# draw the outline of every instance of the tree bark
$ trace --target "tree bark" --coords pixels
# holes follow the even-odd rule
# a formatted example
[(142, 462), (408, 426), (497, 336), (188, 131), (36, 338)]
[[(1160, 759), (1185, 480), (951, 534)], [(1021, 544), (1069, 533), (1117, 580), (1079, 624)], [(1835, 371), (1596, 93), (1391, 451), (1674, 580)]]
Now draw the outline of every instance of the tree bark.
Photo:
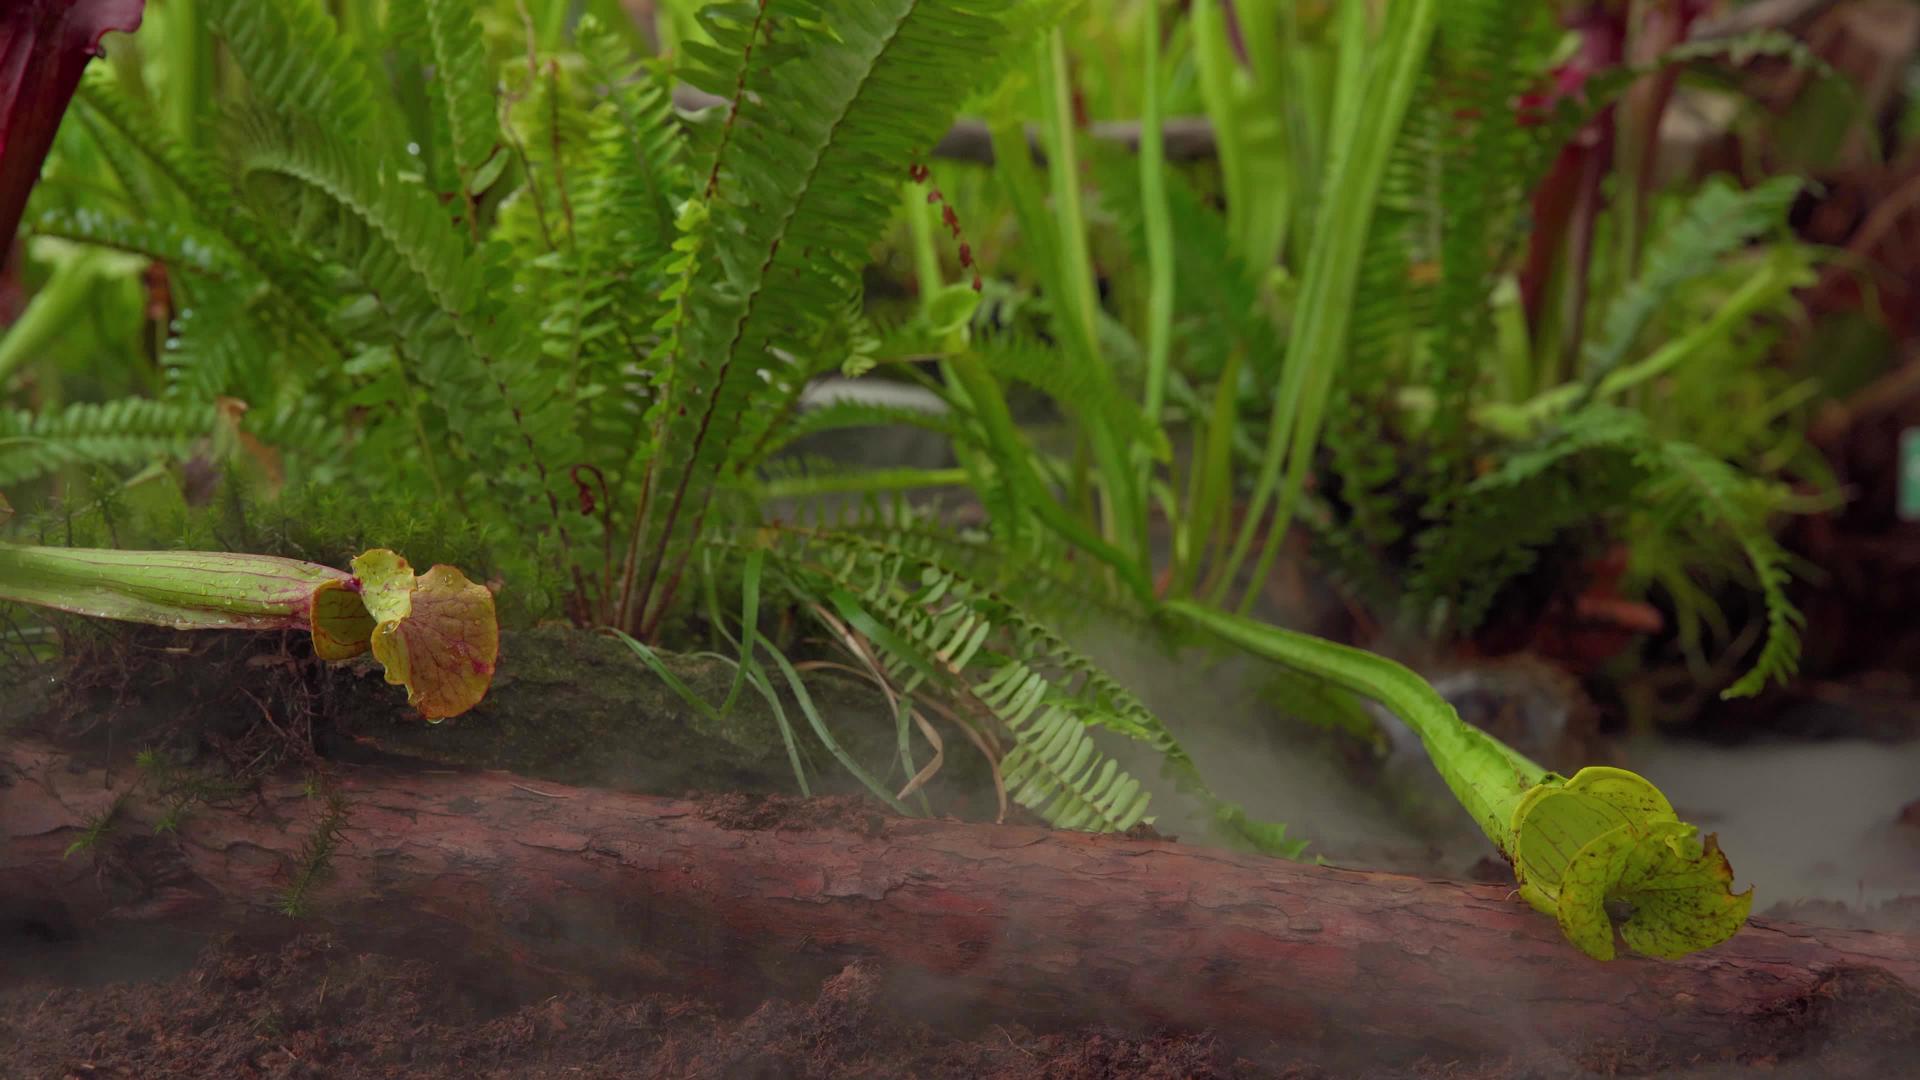
[[(45, 931), (110, 926), (320, 924), (358, 941), (467, 959), (479, 970), (626, 987), (670, 987), (744, 999), (809, 986), (856, 958), (879, 958), (893, 974), (895, 997), (962, 1011), (953, 1015), (1040, 1026), (1094, 1020), (1134, 1028), (1212, 1028), (1230, 1041), (1448, 1057), (1576, 1052), (1629, 1044), (1700, 1061), (1785, 1022), (1803, 1039), (1837, 980), (1862, 967), (1906, 999), (1920, 982), (1920, 943), (1906, 937), (1756, 922), (1724, 946), (1679, 962), (1587, 960), (1503, 889), (1268, 860), (1154, 840), (888, 817), (852, 800), (668, 799), (524, 781), (509, 774), (337, 765), (328, 782), (345, 810), (337, 844), (297, 921), (276, 913), (325, 805), (297, 778), (275, 781), (240, 800), (195, 808), (168, 834), (152, 830), (166, 795), (132, 790), (130, 769), (107, 777), (42, 744), (0, 745), (0, 909)], [(116, 805), (110, 825), (87, 851), (64, 855), (93, 821)]]

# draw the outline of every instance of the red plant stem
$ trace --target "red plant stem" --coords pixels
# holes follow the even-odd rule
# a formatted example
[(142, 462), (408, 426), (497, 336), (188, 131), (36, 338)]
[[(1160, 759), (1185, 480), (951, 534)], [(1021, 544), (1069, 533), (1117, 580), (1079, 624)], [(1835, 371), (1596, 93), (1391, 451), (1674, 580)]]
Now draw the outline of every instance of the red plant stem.
[(1573, 358), (1585, 336), (1585, 324), (1596, 224), (1604, 205), (1603, 182), (1612, 165), (1617, 136), (1613, 115), (1609, 113), (1594, 129), (1592, 148), (1581, 159), (1566, 255), (1568, 276), (1564, 279), (1566, 314), (1557, 356)]
[(1241, 65), (1251, 64), (1246, 45), (1244, 31), (1238, 16), (1236, 0), (1222, 0), (1222, 13), (1229, 43)]
[(137, 30), (143, 14), (144, 0), (0, 0), (0, 265), (6, 261), (25, 206), (66, 109), (89, 61), (99, 53), (99, 42), (108, 30)]
[[(1557, 265), (1565, 263), (1572, 304), (1564, 326), (1572, 342), (1578, 342), (1584, 321), (1585, 286), (1590, 266), (1593, 232), (1601, 204), (1600, 184), (1612, 165), (1615, 140), (1615, 109), (1609, 106), (1579, 131), (1559, 155), (1533, 197), (1534, 225), (1519, 285), (1529, 326), (1537, 333), (1542, 326)], [(1592, 75), (1623, 62), (1627, 31), (1625, 9), (1602, 1), (1588, 4), (1568, 24), (1580, 34), (1580, 49), (1561, 74), (1560, 82), (1576, 91)]]
[[(1650, 212), (1655, 168), (1657, 164), (1661, 123), (1678, 81), (1679, 69), (1673, 65), (1662, 65), (1659, 70), (1638, 80), (1625, 94), (1620, 108), (1621, 154), (1625, 185), (1621, 190), (1632, 216), (1623, 233), (1623, 251), (1629, 272), (1637, 266)], [(1628, 59), (1636, 65), (1653, 65), (1661, 55), (1684, 42), (1693, 23), (1701, 16), (1705, 6), (1700, 0), (1657, 0), (1646, 7), (1646, 14), (1633, 33)]]

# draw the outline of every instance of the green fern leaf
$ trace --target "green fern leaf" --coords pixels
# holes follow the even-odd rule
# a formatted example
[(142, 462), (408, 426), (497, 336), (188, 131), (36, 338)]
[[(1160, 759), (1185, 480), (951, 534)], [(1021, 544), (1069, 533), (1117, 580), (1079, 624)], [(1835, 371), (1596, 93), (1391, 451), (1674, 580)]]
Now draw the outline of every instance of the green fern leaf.
[(491, 63), (470, 0), (419, 0), (424, 10), (434, 66), (433, 84), (434, 98), (450, 136), (451, 160), (462, 182), (462, 193), (471, 198), (479, 194), (481, 168), (499, 150), (500, 130)]
[[(211, 158), (175, 143), (162, 133), (162, 125), (119, 89), (110, 75), (89, 73), (76, 100), (83, 120), (99, 134), (97, 140), (133, 148), (145, 165), (140, 172), (149, 174), (129, 195), (163, 189), (185, 202), (200, 230), (225, 244), (238, 271), (269, 283), (286, 314), (287, 336), (323, 355), (343, 356), (347, 351), (331, 333), (326, 299), (331, 294), (318, 263), (292, 250), (250, 213), (223, 172)], [(125, 168), (135, 169), (130, 156)]]
[(1108, 730), (1155, 749), (1174, 784), (1202, 802), (1231, 837), (1275, 854), (1297, 857), (1303, 844), (1285, 840), (1283, 827), (1250, 821), (1241, 810), (1214, 797), (1181, 744), (1142, 702), (1004, 593), (956, 570), (913, 539), (910, 526), (894, 533), (881, 528), (867, 534), (780, 528), (759, 533), (773, 540), (772, 554), (805, 593), (834, 599), (836, 609), (877, 645), (890, 676), (908, 690), (927, 680), (998, 720), (1016, 740), (1001, 765), (1009, 796), (1059, 827), (1120, 831), (1143, 819), (1150, 795), (1094, 744), (1090, 729)]
[(650, 219), (658, 241), (651, 246), (662, 255), (674, 236), (674, 205), (692, 193), (686, 166), (686, 148), (682, 130), (672, 108), (671, 83), (662, 72), (646, 73), (621, 36), (590, 15), (582, 18), (575, 32), (576, 48), (580, 51), (587, 74), (602, 91), (609, 121), (596, 134), (601, 143), (620, 146), (623, 173), (640, 181), (652, 206)]
[[(1412, 589), (1429, 597), (1473, 597), (1462, 604), (1462, 622), (1469, 626), (1491, 598), (1485, 583), (1503, 583), (1530, 566), (1530, 554), (1563, 531), (1623, 507), (1657, 510), (1675, 527), (1690, 523), (1703, 531), (1730, 536), (1747, 560), (1766, 607), (1769, 632), (1754, 666), (1725, 694), (1739, 696), (1757, 692), (1770, 679), (1787, 679), (1796, 670), (1802, 617), (1787, 595), (1787, 557), (1771, 534), (1767, 516), (1783, 503), (1767, 486), (1697, 446), (1655, 436), (1642, 413), (1594, 404), (1566, 417), (1539, 441), (1508, 455), (1502, 466), (1470, 487), (1459, 520), (1434, 533), (1423, 553)], [(1487, 545), (1489, 535), (1502, 538), (1498, 546)]]
[(140, 399), (127, 399), (103, 404), (79, 402), (56, 412), (0, 411), (0, 487), (22, 484), (70, 465), (129, 466), (185, 456), (194, 441), (208, 435), (214, 428), (215, 412), (211, 404), (162, 402)]
[(319, 0), (204, 0), (204, 18), (209, 28), (227, 44), (230, 54), (249, 81), (254, 100), (282, 113), (299, 116), (348, 138), (362, 134), (368, 128), (376, 95), (359, 57)]
[[(1515, 104), (1541, 73), (1557, 30), (1545, 5), (1512, 5), (1502, 0), (1452, 0), (1441, 9), (1433, 74), (1437, 91), (1427, 105), (1428, 119), (1438, 128), (1433, 147), (1440, 180), (1428, 224), (1444, 236), (1439, 245), (1440, 281), (1432, 306), (1436, 321), (1428, 383), (1437, 391), (1432, 436), (1436, 446), (1454, 454), (1478, 373), (1487, 368), (1481, 353), (1492, 336), (1490, 298), (1496, 281), (1520, 235), (1534, 175), (1547, 160)], [(1458, 460), (1434, 463), (1443, 469), (1459, 467)]]
[(657, 625), (677, 585), (704, 514), (704, 493), (732, 458), (742, 422), (767, 384), (760, 373), (779, 364), (775, 349), (803, 350), (819, 338), (835, 311), (857, 292), (869, 242), (891, 216), (899, 177), (947, 128), (957, 107), (980, 83), (983, 57), (999, 49), (1005, 0), (889, 0), (836, 6), (830, 16), (804, 0), (764, 0), (758, 5), (715, 5), (702, 12), (715, 46), (688, 50), (709, 72), (694, 81), (727, 87), (733, 101), (696, 208), (684, 216), (682, 282), (668, 291), (674, 308), (664, 320), (664, 387), (649, 440), (635, 450), (637, 464), (645, 456), (649, 502), (630, 564), (646, 568), (638, 589), (629, 595), (625, 617), (645, 629)]
[(1682, 285), (1709, 272), (1724, 255), (1742, 246), (1760, 234), (1782, 225), (1787, 209), (1805, 185), (1797, 178), (1782, 176), (1743, 191), (1727, 183), (1710, 183), (1694, 196), (1677, 222), (1663, 231), (1647, 255), (1643, 270), (1613, 301), (1586, 361), (1586, 383), (1592, 388), (1625, 361), (1656, 312)]
[(1786, 682), (1797, 672), (1804, 618), (1788, 597), (1788, 556), (1769, 531), (1766, 516), (1773, 502), (1754, 479), (1718, 458), (1690, 444), (1666, 441), (1644, 447), (1642, 457), (1677, 489), (1670, 499), (1709, 526), (1726, 527), (1747, 557), (1766, 609), (1767, 634), (1752, 667), (1722, 694), (1732, 698), (1756, 695), (1771, 681)]
[(190, 223), (162, 219), (141, 221), (105, 214), (94, 208), (82, 207), (69, 211), (53, 209), (40, 215), (31, 225), (32, 233), (138, 255), (165, 264), (169, 269), (221, 277), (233, 272), (233, 258), (219, 239)]
[(542, 519), (557, 524), (563, 488), (559, 469), (580, 459), (578, 445), (554, 372), (543, 370), (530, 340), (531, 322), (514, 301), (504, 247), (495, 244), (474, 249), (452, 225), (437, 199), (424, 187), (390, 176), (320, 128), (257, 111), (236, 117), (240, 161), (249, 172), (284, 176), (330, 202), (339, 213), (331, 228), (343, 258), (377, 297), (418, 368), (414, 375), (432, 393), (432, 404), (447, 414), (447, 431), (457, 436), (512, 519), (530, 527)]

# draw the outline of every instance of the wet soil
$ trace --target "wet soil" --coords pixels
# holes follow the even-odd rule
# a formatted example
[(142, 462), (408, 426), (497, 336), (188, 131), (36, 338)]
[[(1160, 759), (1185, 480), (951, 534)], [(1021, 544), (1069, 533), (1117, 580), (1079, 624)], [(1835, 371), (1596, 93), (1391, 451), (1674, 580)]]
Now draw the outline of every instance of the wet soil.
[[(769, 999), (748, 1010), (727, 1010), (701, 998), (661, 993), (611, 994), (575, 991), (510, 995), (431, 960), (361, 952), (328, 935), (307, 934), (275, 942), (221, 939), (159, 973), (163, 949), (145, 948), (146, 972), (133, 973), (125, 950), (104, 962), (97, 949), (0, 938), (0, 1078), (159, 1080), (178, 1078), (449, 1078), (742, 1077), (1107, 1078), (1274, 1078), (1380, 1077), (1384, 1080), (1496, 1080), (1579, 1076), (1889, 1077), (1920, 1058), (1920, 998), (1871, 971), (1845, 975), (1756, 1031), (1738, 1063), (1708, 1064), (1633, 1045), (1589, 1050), (1578, 1060), (1347, 1062), (1332, 1067), (1279, 1052), (1250, 1053), (1209, 1032), (1032, 1031), (1010, 1020), (959, 1033), (895, 1013), (883, 997), (884, 971), (874, 963), (856, 962), (823, 982), (810, 1000)], [(1828, 1033), (1812, 1046), (1802, 1036), (1815, 1028)]]
[(1208, 1034), (1126, 1038), (1107, 1033), (1037, 1034), (1014, 1024), (995, 1026), (970, 1038), (939, 1036), (930, 1027), (884, 1016), (874, 1000), (883, 980), (874, 965), (853, 964), (822, 984), (812, 1001), (768, 1000), (746, 1015), (728, 1015), (700, 999), (659, 994), (626, 996), (568, 992), (515, 1003), (489, 999), (427, 961), (354, 952), (331, 937), (309, 935), (269, 948), (229, 940), (207, 947), (188, 970), (160, 980), (77, 985), (43, 976), (14, 978), (0, 994), (0, 1056), (0, 1076), (19, 1077), (183, 1078), (770, 1077), (1152, 1077), (1305, 1076), (1313, 1073), (1265, 1066), (1231, 1056)]

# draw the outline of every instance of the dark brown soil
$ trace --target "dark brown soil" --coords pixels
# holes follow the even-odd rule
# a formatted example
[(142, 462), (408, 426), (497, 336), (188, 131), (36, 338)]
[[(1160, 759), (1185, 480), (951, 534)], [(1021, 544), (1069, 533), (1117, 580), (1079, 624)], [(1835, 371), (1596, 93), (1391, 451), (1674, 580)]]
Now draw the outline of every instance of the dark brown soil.
[(703, 999), (665, 994), (541, 993), (512, 1000), (436, 962), (358, 952), (327, 935), (306, 935), (271, 945), (224, 939), (159, 977), (127, 978), (124, 952), (119, 976), (102, 980), (98, 952), (0, 938), (0, 1078), (167, 1080), (174, 1078), (497, 1078), (694, 1077), (1153, 1078), (1381, 1078), (1385, 1080), (1480, 1080), (1604, 1076), (1893, 1077), (1920, 1058), (1920, 1008), (1913, 994), (1876, 972), (1840, 973), (1812, 997), (1751, 1032), (1741, 1066), (1710, 1066), (1646, 1046), (1589, 1052), (1576, 1061), (1547, 1057), (1533, 1061), (1349, 1063), (1332, 1069), (1278, 1055), (1237, 1056), (1210, 1033), (1166, 1033), (1145, 1037), (1090, 1027), (1067, 1033), (1037, 1033), (1010, 1021), (957, 1035), (888, 1011), (881, 968), (857, 962), (822, 983), (811, 1001), (767, 1000), (748, 1013), (730, 1013)]
[(1309, 1076), (1312, 1072), (1265, 1067), (1229, 1056), (1206, 1034), (1129, 1040), (1096, 1031), (1039, 1036), (1016, 1025), (996, 1026), (967, 1041), (938, 1036), (928, 1027), (883, 1017), (875, 1006), (880, 972), (867, 964), (851, 965), (822, 985), (813, 1001), (769, 1000), (746, 1016), (726, 1016), (701, 1000), (663, 995), (627, 997), (570, 993), (514, 1004), (484, 1001), (427, 962), (356, 953), (325, 936), (305, 936), (265, 950), (230, 941), (207, 948), (190, 969), (166, 979), (77, 986), (15, 971), (0, 997), (0, 1075), (7, 1077), (183, 1078), (770, 1077), (1154, 1077)]

